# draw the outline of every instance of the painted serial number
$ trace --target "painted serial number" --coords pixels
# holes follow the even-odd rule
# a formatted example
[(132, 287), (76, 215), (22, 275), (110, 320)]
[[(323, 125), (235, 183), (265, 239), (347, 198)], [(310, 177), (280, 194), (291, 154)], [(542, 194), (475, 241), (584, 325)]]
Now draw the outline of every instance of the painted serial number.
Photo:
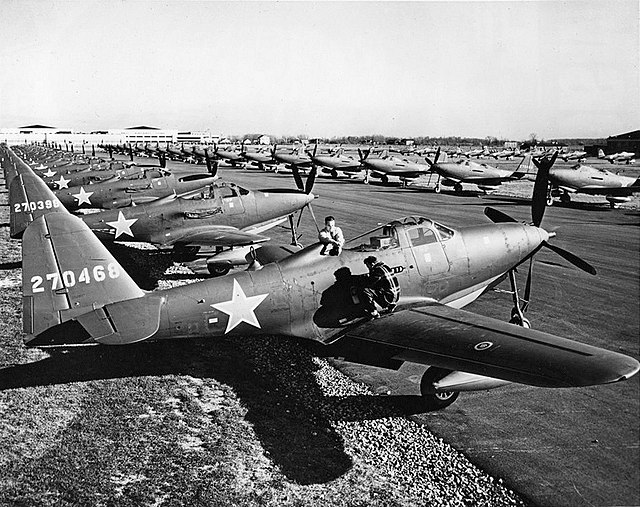
[(49, 199), (45, 200), (17, 203), (14, 204), (14, 212), (17, 213), (56, 208), (59, 208), (61, 205), (60, 201), (56, 199), (52, 200)]
[(96, 265), (91, 270), (85, 267), (79, 273), (69, 270), (65, 271), (60, 274), (59, 272), (48, 273), (44, 276), (35, 275), (31, 279), (32, 289), (32, 293), (40, 293), (45, 291), (44, 285), (48, 282), (50, 291), (72, 287), (77, 284), (83, 283), (88, 284), (94, 282), (101, 282), (108, 278), (114, 279), (120, 277), (120, 270), (118, 265), (114, 263), (110, 263), (106, 267), (102, 265)]

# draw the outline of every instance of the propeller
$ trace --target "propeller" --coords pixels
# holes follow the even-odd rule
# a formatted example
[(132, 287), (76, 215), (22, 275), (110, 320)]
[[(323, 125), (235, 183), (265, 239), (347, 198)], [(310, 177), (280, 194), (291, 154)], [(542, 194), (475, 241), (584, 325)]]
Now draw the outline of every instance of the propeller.
[[(516, 305), (513, 313), (520, 316), (522, 324), (522, 312), (527, 311), (530, 301), (532, 282), (533, 262), (535, 254), (543, 247), (547, 248), (554, 252), (576, 267), (592, 275), (596, 274), (595, 268), (587, 262), (567, 250), (543, 241), (538, 248), (529, 255), (529, 265), (524, 295), (524, 303), (521, 309), (517, 303), (517, 287), (515, 287), (515, 278), (510, 274)], [(546, 207), (546, 197), (549, 173), (558, 156), (556, 151), (551, 158), (545, 157), (534, 162), (538, 168), (532, 198), (532, 225), (540, 228)], [(495, 223), (509, 223), (518, 222), (514, 218), (493, 208), (487, 207), (484, 214)]]

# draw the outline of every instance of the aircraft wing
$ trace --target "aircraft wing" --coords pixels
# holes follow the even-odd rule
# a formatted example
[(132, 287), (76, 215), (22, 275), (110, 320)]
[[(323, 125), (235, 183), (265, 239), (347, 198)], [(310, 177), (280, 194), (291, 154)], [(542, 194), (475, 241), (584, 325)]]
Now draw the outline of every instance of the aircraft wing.
[(163, 232), (151, 238), (151, 242), (167, 245), (172, 245), (177, 243), (181, 243), (191, 245), (211, 245), (228, 247), (246, 245), (268, 241), (268, 237), (246, 231), (243, 231), (231, 226), (215, 225), (192, 227), (182, 227), (178, 229), (173, 229), (169, 233)]
[(640, 363), (631, 357), (542, 332), (521, 327), (488, 317), (435, 303), (427, 306), (413, 307), (385, 315), (381, 318), (357, 324), (347, 329), (343, 336), (390, 346), (397, 350), (394, 358), (519, 383), (543, 387), (572, 387), (611, 383), (630, 377), (640, 369)]
[(635, 186), (621, 187), (612, 187), (594, 186), (590, 186), (582, 187), (576, 190), (576, 192), (585, 194), (594, 195), (628, 196), (632, 195), (634, 193), (640, 193), (640, 186), (633, 185)]

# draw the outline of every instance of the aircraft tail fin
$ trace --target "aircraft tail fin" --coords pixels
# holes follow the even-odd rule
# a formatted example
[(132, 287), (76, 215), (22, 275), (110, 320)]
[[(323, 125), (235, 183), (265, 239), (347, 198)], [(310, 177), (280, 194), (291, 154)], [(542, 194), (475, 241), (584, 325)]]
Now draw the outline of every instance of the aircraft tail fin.
[(10, 236), (13, 238), (20, 238), (27, 226), (40, 216), (53, 212), (64, 211), (64, 208), (55, 195), (44, 182), (44, 181), (32, 173), (22, 172), (15, 177), (11, 182), (9, 192), (10, 220)]
[(527, 153), (517, 168), (512, 174), (512, 178), (520, 179), (527, 175), (533, 175), (535, 171), (534, 172), (534, 167), (533, 158), (531, 153)]
[[(105, 342), (120, 343), (123, 337), (117, 333), (118, 321), (122, 330), (136, 335), (129, 342), (151, 336), (141, 328), (154, 328), (152, 334), (157, 330), (158, 319), (144, 318), (149, 314), (159, 313), (159, 303), (142, 298), (144, 293), (82, 220), (66, 212), (44, 214), (38, 218), (24, 231), (22, 248), (23, 284), (23, 330), (28, 336), (26, 341), (30, 345), (40, 345), (70, 343), (81, 343), (90, 339), (97, 341), (103, 337)], [(128, 316), (129, 323), (124, 325), (124, 315)], [(112, 311), (107, 310), (106, 305), (113, 305)], [(61, 328), (51, 329), (62, 324)]]

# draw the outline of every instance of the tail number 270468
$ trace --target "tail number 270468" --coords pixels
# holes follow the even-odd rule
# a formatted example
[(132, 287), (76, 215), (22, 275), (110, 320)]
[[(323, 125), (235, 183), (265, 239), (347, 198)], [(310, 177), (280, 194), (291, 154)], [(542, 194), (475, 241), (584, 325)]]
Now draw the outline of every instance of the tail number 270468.
[(102, 265), (97, 265), (90, 269), (85, 267), (76, 275), (75, 271), (68, 270), (61, 273), (57, 272), (47, 273), (44, 277), (36, 275), (31, 278), (32, 289), (32, 293), (39, 293), (45, 291), (45, 280), (49, 283), (51, 291), (55, 290), (72, 287), (78, 283), (83, 283), (88, 284), (94, 282), (101, 282), (108, 278), (114, 279), (120, 277), (120, 270), (118, 265), (114, 263), (109, 263), (106, 267)]

